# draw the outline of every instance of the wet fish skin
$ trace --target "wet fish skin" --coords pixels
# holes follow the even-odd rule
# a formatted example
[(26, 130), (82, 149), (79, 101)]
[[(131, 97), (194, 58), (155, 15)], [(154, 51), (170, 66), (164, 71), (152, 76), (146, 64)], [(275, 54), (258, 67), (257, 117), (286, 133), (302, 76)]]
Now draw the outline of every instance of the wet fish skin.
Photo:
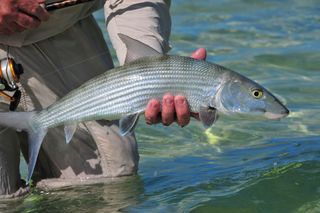
[[(266, 112), (276, 114), (281, 117), (287, 114), (286, 108), (270, 93), (256, 83), (230, 70), (218, 65), (181, 56), (158, 56), (141, 59), (105, 73), (89, 81), (35, 116), (32, 121), (33, 128), (50, 128), (61, 125), (78, 123), (83, 121), (103, 119), (110, 120), (120, 119), (124, 116), (143, 112), (148, 102), (152, 97), (160, 100), (165, 93), (169, 92), (175, 95), (180, 94), (186, 96), (191, 112), (199, 112), (200, 105), (206, 105), (217, 109), (219, 112), (227, 114), (236, 113), (244, 113), (265, 114)], [(265, 100), (258, 100), (252, 97), (249, 91), (253, 88), (258, 88), (263, 91), (267, 99)], [(238, 101), (235, 97), (241, 97)], [(219, 96), (216, 95), (219, 89)], [(248, 92), (246, 88), (251, 88)]]
[[(63, 98), (42, 111), (38, 113), (32, 112), (18, 112), (0, 113), (0, 124), (28, 131), (31, 146), (30, 153), (31, 158), (29, 162), (35, 162), (43, 139), (46, 135), (47, 129), (61, 125), (71, 126), (73, 130), (79, 122), (102, 119), (110, 120), (121, 119), (127, 122), (129, 126), (125, 133), (132, 131), (138, 117), (144, 110), (148, 101), (152, 98), (160, 99), (167, 91), (175, 95), (180, 94), (186, 97), (192, 112), (199, 112), (202, 120), (206, 120), (206, 126), (210, 126), (216, 119), (216, 112), (227, 114), (242, 113), (260, 115), (268, 117), (266, 113), (272, 114), (276, 119), (288, 115), (288, 110), (270, 93), (258, 84), (237, 73), (218, 65), (181, 56), (154, 56), (140, 59), (109, 71), (91, 80), (68, 94)], [(264, 92), (264, 96), (260, 101), (252, 96), (251, 91), (254, 87)], [(29, 163), (29, 181), (33, 170), (33, 165)], [(74, 132), (72, 130), (69, 136), (70, 140)]]
[(112, 120), (121, 118), (125, 115), (134, 114), (143, 112), (149, 100), (153, 98), (161, 99), (164, 93), (169, 92), (175, 95), (180, 94), (187, 97), (191, 112), (197, 112), (199, 109), (199, 105), (203, 102), (203, 98), (215, 87), (219, 86), (222, 80), (219, 76), (223, 73), (223, 68), (217, 65), (195, 60), (187, 57), (175, 56), (158, 56), (141, 59), (105, 73), (93, 79), (67, 95), (65, 97), (41, 112), (34, 118), (33, 125), (38, 127), (49, 128), (65, 124), (77, 123), (82, 121), (102, 119)]

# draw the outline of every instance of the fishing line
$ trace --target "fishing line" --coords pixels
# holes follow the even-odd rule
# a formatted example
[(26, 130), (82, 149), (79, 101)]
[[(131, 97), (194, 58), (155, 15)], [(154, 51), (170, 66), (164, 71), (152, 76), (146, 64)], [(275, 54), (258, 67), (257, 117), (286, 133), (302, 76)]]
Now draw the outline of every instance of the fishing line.
[(51, 2), (47, 3), (47, 1), (44, 5), (44, 8), (48, 11), (53, 11), (57, 9), (60, 9), (81, 4), (93, 1), (95, 0), (63, 0), (61, 1)]

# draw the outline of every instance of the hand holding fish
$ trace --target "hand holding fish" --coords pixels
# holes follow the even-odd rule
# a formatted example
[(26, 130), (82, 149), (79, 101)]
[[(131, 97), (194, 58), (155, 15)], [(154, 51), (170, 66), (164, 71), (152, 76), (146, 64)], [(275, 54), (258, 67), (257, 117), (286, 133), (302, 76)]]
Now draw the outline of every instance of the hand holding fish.
[(45, 1), (43, 0), (1, 0), (0, 15), (0, 34), (4, 34), (9, 35), (21, 32), (27, 30), (25, 29), (30, 29), (38, 27), (42, 21), (47, 21), (49, 18), (49, 14), (44, 8), (39, 5)]
[[(159, 123), (162, 119), (162, 123), (167, 126), (172, 124), (176, 117), (176, 122), (182, 127), (187, 125), (190, 120), (190, 116), (197, 118), (195, 119), (199, 119), (198, 113), (194, 113), (190, 112), (189, 107), (187, 101), (185, 97), (180, 95), (174, 96), (168, 93), (163, 96), (162, 101), (162, 108), (160, 101), (156, 99), (150, 100), (146, 108), (145, 115), (145, 119), (147, 124), (154, 124)], [(192, 53), (191, 57), (195, 59), (202, 60), (206, 60), (206, 51), (204, 48), (200, 48)]]

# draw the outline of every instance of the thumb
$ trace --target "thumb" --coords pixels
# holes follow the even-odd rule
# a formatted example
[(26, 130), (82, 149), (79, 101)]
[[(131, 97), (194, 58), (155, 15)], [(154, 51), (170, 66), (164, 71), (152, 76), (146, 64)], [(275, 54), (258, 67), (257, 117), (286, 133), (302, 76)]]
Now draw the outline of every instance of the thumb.
[(204, 48), (200, 48), (198, 49), (192, 53), (191, 57), (195, 59), (201, 60), (205, 60), (206, 58), (206, 49)]

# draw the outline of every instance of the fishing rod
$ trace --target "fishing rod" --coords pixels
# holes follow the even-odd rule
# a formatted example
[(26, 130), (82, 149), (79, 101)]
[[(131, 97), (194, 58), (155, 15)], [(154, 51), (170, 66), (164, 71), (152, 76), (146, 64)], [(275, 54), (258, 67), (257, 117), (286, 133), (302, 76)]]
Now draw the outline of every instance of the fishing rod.
[[(1, 98), (11, 103), (9, 106), (10, 111), (15, 111), (20, 102), (21, 96), (21, 92), (17, 84), (20, 79), (20, 75), (24, 73), (22, 65), (15, 62), (13, 58), (9, 56), (9, 47), (7, 51), (8, 54), (6, 58), (0, 60), (0, 98)], [(54, 2), (46, 3), (42, 5), (47, 11), (53, 11), (55, 10), (73, 6), (84, 3), (90, 2), (95, 0), (63, 0)], [(6, 92), (12, 92), (15, 93), (11, 96)]]
[(44, 4), (44, 8), (48, 11), (53, 11), (57, 9), (60, 9), (68, 7), (73, 6), (80, 4), (90, 2), (95, 0), (62, 0), (64, 1), (59, 1), (55, 2), (47, 3)]

